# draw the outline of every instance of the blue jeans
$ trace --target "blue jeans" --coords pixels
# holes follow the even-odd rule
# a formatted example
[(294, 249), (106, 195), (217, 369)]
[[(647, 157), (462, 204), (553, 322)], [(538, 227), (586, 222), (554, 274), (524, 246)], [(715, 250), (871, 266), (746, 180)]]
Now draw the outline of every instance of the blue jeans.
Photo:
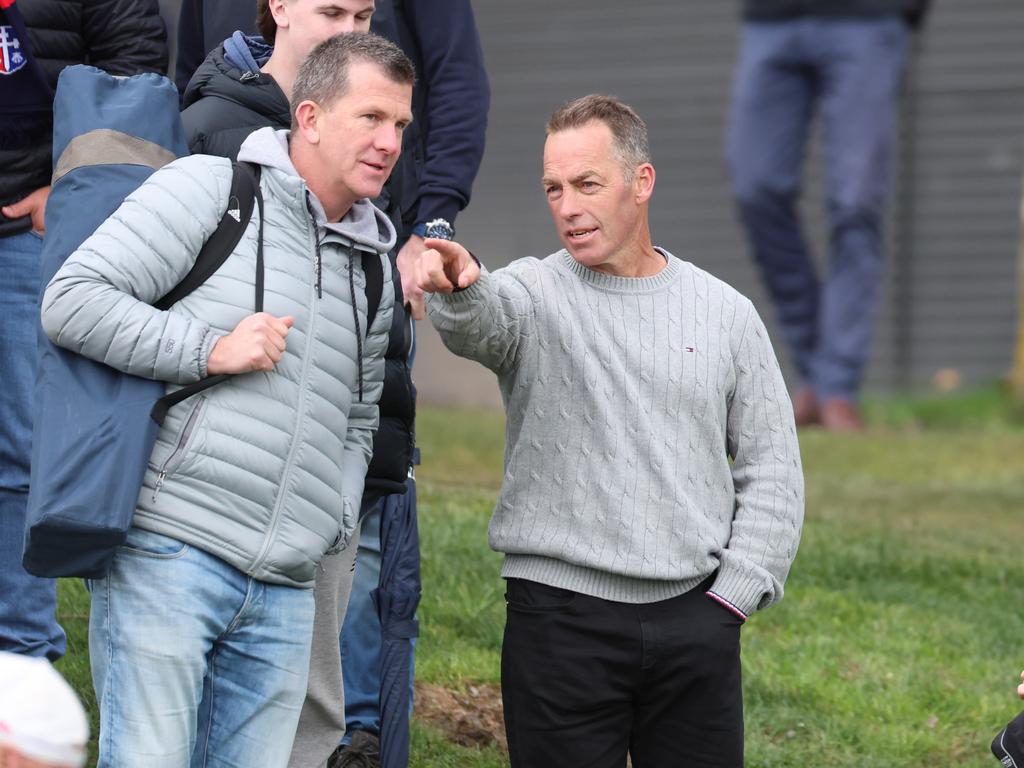
[(42, 238), (33, 232), (0, 238), (0, 368), (3, 372), (0, 390), (0, 650), (58, 659), (65, 653), (66, 641), (64, 632), (56, 620), (56, 580), (35, 578), (22, 568), (29, 471), (39, 314), (38, 303)]
[(306, 691), (314, 607), (313, 590), (274, 585), (252, 579), (216, 557), (169, 537), (132, 527), (106, 578), (90, 582), (92, 595), (89, 642), (93, 679), (100, 711), (99, 766), (146, 766), (150, 768), (286, 766)]
[[(775, 304), (780, 324), (803, 382), (821, 397), (855, 398), (867, 363), (882, 271), (882, 229), (900, 84), (906, 54), (908, 29), (898, 16), (867, 20), (812, 18), (744, 24), (726, 148), (736, 200), (755, 258)], [(828, 276), (820, 282), (797, 216), (802, 161), (814, 109), (819, 109), (823, 128), (831, 251)]]

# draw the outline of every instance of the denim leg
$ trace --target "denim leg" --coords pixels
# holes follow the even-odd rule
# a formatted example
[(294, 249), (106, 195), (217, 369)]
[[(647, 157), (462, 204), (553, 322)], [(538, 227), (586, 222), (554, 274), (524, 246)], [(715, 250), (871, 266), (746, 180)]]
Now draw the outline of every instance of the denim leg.
[(192, 768), (250, 768), (255, 765), (282, 768), (288, 764), (307, 688), (315, 607), (314, 590), (289, 587), (247, 579), (248, 592), (244, 606), (209, 656), (209, 669), (204, 685), (204, 699), (199, 712), (198, 740), (192, 759)]
[(237, 765), (286, 766), (305, 689), (313, 614), (313, 591), (267, 585), (251, 579), (218, 558), (171, 538), (133, 528), (114, 558), (109, 575), (91, 583), (90, 656), (100, 714), (99, 767), (144, 765), (150, 768)]
[(743, 26), (738, 65), (736, 69), (726, 150), (736, 203), (756, 262), (775, 305), (780, 324), (800, 375), (807, 381), (812, 373), (814, 351), (818, 342), (819, 280), (798, 219), (797, 202), (800, 189), (800, 173), (817, 85), (813, 70), (806, 63), (797, 21), (747, 24)]
[(33, 232), (0, 238), (0, 367), (3, 371), (3, 385), (0, 389), (0, 650), (58, 659), (64, 654), (66, 643), (64, 631), (56, 621), (56, 581), (31, 576), (22, 567), (29, 469), (39, 310), (38, 305), (40, 261), (43, 240)]
[(380, 622), (370, 594), (379, 585), (380, 571), (380, 523), (385, 496), (366, 496), (363, 501), (363, 513), (353, 585), (340, 639), (345, 696), (346, 742), (350, 741), (352, 731), (359, 730), (380, 733), (380, 713), (379, 709), (381, 630)]
[(869, 357), (874, 318), (880, 291), (883, 250), (883, 225), (900, 88), (909, 32), (901, 19), (895, 17), (877, 20), (816, 21), (810, 37), (822, 76), (821, 112), (823, 121), (828, 182), (828, 208), (831, 237), (831, 256), (828, 276), (823, 292), (819, 321), (820, 339), (814, 374), (815, 388), (821, 396), (855, 398)]

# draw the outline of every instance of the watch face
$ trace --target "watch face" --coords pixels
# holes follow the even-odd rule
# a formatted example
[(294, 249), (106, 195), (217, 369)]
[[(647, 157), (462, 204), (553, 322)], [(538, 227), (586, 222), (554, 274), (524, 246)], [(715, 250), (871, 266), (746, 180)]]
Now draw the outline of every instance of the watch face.
[(425, 233), (427, 238), (453, 240), (454, 232), (452, 226), (448, 221), (442, 218), (438, 218), (426, 223), (425, 228)]

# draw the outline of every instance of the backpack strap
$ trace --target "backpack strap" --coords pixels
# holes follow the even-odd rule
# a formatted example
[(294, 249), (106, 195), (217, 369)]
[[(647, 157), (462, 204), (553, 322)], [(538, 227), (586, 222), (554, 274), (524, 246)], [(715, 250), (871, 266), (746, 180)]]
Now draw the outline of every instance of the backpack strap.
[[(264, 289), (263, 233), (264, 221), (263, 200), (260, 185), (261, 167), (255, 164), (238, 162), (233, 164), (233, 174), (228, 206), (217, 228), (206, 242), (198, 255), (194, 266), (180, 283), (153, 306), (164, 310), (194, 291), (219, 269), (237, 246), (251, 218), (254, 206), (259, 208), (254, 307), (257, 313), (263, 311)], [(157, 425), (162, 425), (170, 408), (177, 404), (230, 378), (230, 374), (218, 374), (187, 385), (160, 398), (152, 408), (150, 416)]]
[(237, 163), (233, 164), (233, 173), (228, 205), (216, 229), (208, 239), (199, 253), (193, 266), (186, 276), (169, 292), (152, 306), (161, 310), (166, 310), (201, 286), (220, 268), (236, 247), (249, 223), (256, 198), (259, 194), (260, 166), (247, 163)]
[(367, 300), (367, 335), (372, 326), (379, 308), (383, 291), (383, 273), (382, 258), (391, 258), (385, 255), (363, 260), (363, 267), (366, 283), (365, 293)]

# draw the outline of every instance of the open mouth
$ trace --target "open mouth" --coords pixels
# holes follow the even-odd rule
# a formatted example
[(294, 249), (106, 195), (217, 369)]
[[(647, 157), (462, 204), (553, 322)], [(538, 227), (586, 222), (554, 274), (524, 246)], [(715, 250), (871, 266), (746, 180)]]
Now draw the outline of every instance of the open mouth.
[(567, 231), (567, 236), (570, 241), (575, 243), (584, 241), (591, 238), (596, 233), (597, 229), (595, 228), (591, 228), (589, 229), (576, 229)]

